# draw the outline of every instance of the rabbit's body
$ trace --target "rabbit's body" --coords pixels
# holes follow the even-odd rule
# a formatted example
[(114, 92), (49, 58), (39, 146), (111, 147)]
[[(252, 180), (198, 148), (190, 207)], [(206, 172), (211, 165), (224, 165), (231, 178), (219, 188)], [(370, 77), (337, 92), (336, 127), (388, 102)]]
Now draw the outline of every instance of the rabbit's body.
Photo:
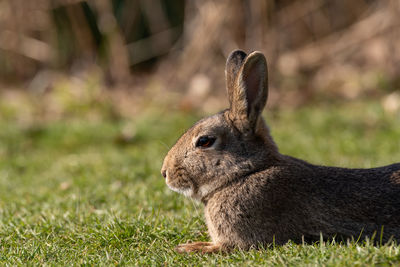
[(267, 99), (268, 91), (267, 68), (265, 58), (261, 53), (255, 52), (247, 56), (244, 52), (239, 50), (232, 53), (227, 61), (226, 77), (230, 108), (198, 122), (183, 135), (168, 153), (164, 161), (162, 172), (167, 184), (171, 189), (203, 202), (205, 206), (205, 216), (210, 236), (213, 242), (198, 242), (179, 245), (176, 251), (183, 252), (197, 251), (212, 252), (238, 247), (245, 249), (262, 244), (276, 243), (281, 245), (289, 240), (297, 242), (319, 240), (321, 233), (324, 238), (336, 237), (345, 238), (372, 237), (376, 234), (376, 240), (388, 241), (391, 237), (400, 241), (400, 163), (372, 169), (351, 169), (313, 165), (302, 160), (280, 154), (263, 119), (260, 115)]
[(353, 238), (377, 235), (377, 241), (383, 229), (382, 241), (387, 241), (391, 236), (400, 241), (400, 163), (379, 168), (369, 169), (351, 169), (315, 166), (293, 158), (283, 156), (281, 161), (266, 169), (249, 175), (208, 196), (204, 201), (206, 222), (213, 242), (238, 246), (245, 249), (260, 243), (264, 244), (271, 243), (282, 244), (290, 240), (297, 242), (319, 240), (321, 233), (324, 237)]

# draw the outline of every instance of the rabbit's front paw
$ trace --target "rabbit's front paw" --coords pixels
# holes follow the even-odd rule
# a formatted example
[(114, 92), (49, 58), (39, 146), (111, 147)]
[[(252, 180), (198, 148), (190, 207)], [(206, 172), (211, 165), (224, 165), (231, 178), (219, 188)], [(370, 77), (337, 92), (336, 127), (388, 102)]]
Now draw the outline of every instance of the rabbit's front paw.
[(222, 248), (221, 245), (215, 244), (211, 242), (192, 242), (194, 243), (179, 244), (175, 249), (176, 252), (181, 253), (199, 252), (204, 253), (212, 253), (221, 252)]

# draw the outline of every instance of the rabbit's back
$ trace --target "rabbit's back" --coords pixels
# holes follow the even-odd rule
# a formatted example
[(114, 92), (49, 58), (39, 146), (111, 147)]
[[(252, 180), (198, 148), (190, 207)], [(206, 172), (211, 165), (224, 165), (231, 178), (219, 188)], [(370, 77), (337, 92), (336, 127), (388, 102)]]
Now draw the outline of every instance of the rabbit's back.
[(316, 173), (320, 174), (314, 180), (312, 188), (315, 190), (313, 194), (315, 199), (320, 200), (321, 208), (325, 207), (325, 210), (320, 213), (327, 217), (335, 227), (332, 228), (336, 234), (342, 233), (344, 236), (360, 234), (361, 229), (365, 235), (371, 236), (376, 231), (381, 231), (383, 226), (384, 239), (388, 239), (391, 235), (400, 240), (400, 163), (382, 167), (367, 169), (352, 169), (314, 166)]
[(215, 194), (206, 204), (206, 216), (211, 236), (215, 238), (217, 242), (219, 238), (232, 238), (244, 248), (250, 244), (275, 242), (279, 244), (292, 240), (299, 243), (302, 239), (311, 240), (319, 240), (321, 232), (326, 237), (341, 237), (345, 238), (363, 236), (372, 236), (376, 231), (379, 237), (383, 226), (382, 240), (387, 241), (391, 236), (400, 241), (400, 164), (395, 164), (383, 167), (370, 169), (352, 169), (317, 166), (293, 158), (287, 157), (282, 163), (252, 175)]

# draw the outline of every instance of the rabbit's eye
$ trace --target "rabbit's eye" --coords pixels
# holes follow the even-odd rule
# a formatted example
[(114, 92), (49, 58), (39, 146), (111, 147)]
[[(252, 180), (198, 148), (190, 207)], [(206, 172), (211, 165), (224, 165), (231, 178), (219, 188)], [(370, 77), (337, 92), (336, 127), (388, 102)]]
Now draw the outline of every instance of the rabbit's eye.
[(206, 136), (202, 136), (197, 140), (196, 145), (196, 147), (200, 147), (205, 148), (211, 147), (214, 143), (216, 139), (215, 137)]

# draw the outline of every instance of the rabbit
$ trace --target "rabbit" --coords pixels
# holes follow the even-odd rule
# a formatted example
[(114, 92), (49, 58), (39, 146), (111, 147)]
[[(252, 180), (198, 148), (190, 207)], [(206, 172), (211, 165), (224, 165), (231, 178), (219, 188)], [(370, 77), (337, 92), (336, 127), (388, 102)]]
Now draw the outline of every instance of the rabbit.
[(175, 250), (180, 253), (197, 252), (207, 253), (226, 252), (236, 248), (246, 250), (269, 244), (283, 245), (290, 240), (297, 243), (310, 242), (320, 240), (321, 235), (325, 238), (362, 238), (369, 237), (373, 239), (375, 235), (384, 242), (392, 240), (400, 240), (400, 163), (377, 168), (365, 169), (352, 169), (314, 165), (302, 160), (280, 153), (261, 114), (268, 98), (268, 73), (266, 59), (261, 52), (246, 53), (237, 49), (231, 53), (226, 62), (225, 76), (230, 108), (201, 120), (183, 134), (165, 157), (161, 171), (169, 188), (203, 203), (205, 220), (212, 242), (196, 242), (178, 245)]

